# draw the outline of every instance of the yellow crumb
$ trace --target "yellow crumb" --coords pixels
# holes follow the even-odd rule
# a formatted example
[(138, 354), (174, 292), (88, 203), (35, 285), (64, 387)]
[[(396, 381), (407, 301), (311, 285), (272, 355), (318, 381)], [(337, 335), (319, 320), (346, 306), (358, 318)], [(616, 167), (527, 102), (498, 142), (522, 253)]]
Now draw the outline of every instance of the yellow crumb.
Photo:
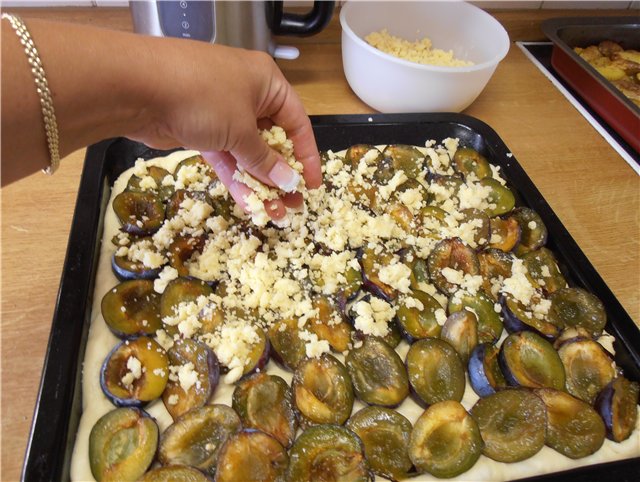
[(412, 42), (390, 34), (384, 29), (379, 32), (372, 32), (364, 38), (370, 45), (384, 52), (397, 57), (414, 62), (427, 65), (448, 66), (457, 67), (473, 65), (473, 62), (455, 58), (451, 50), (447, 51), (432, 48), (432, 42), (428, 37)]

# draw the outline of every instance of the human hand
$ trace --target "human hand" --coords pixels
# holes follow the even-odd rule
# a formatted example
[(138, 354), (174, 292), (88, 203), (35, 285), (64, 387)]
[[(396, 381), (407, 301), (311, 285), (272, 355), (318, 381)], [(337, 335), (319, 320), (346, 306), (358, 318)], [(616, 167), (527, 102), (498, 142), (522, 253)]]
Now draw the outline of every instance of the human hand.
[(161, 60), (165, 74), (150, 80), (150, 87), (154, 90), (153, 121), (128, 136), (152, 147), (164, 149), (182, 146), (199, 150), (212, 166), (235, 200), (243, 209), (247, 209), (244, 198), (251, 193), (250, 188), (234, 179), (233, 175), (239, 165), (261, 182), (280, 189), (286, 193), (279, 199), (265, 202), (266, 212), (274, 219), (281, 219), (286, 213), (285, 207), (299, 207), (302, 202), (302, 194), (290, 192), (298, 185), (299, 175), (285, 161), (279, 153), (268, 147), (258, 134), (258, 128), (267, 128), (274, 124), (281, 126), (293, 142), (295, 158), (304, 165), (303, 174), (307, 188), (318, 188), (322, 181), (319, 156), (310, 122), (298, 97), (272, 59), (264, 53), (182, 40), (164, 39), (149, 39), (150, 43), (165, 43), (161, 48), (153, 46), (151, 51), (163, 56)]

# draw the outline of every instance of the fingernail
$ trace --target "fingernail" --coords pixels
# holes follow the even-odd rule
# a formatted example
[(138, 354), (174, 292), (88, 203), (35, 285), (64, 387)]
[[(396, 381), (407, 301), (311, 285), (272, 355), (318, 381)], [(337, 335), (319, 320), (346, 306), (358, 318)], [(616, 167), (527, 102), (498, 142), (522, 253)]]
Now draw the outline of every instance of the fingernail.
[(300, 181), (300, 175), (284, 161), (277, 161), (269, 172), (268, 176), (271, 181), (283, 191), (288, 193), (295, 191)]

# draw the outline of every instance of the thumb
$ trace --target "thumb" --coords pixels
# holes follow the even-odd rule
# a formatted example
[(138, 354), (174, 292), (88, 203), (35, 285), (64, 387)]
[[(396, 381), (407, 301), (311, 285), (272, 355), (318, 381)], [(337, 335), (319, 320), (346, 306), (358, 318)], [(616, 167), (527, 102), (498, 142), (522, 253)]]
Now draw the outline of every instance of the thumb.
[(243, 140), (239, 142), (230, 152), (240, 166), (241, 166), (255, 178), (266, 184), (277, 187), (287, 193), (295, 191), (302, 177), (291, 167), (287, 163), (279, 153), (269, 147), (255, 130), (252, 133), (245, 135)]

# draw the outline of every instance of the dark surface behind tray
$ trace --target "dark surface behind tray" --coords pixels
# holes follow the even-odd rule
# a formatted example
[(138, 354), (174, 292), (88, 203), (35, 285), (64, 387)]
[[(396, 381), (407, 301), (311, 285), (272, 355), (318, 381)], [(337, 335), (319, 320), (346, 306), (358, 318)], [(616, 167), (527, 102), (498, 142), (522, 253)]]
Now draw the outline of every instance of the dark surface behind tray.
[[(116, 139), (101, 142), (88, 148), (70, 235), (67, 253), (42, 376), (22, 477), (26, 481), (68, 480), (72, 452), (81, 411), (81, 369), (91, 312), (95, 274), (102, 234), (102, 223), (112, 184), (122, 171), (130, 167), (138, 157), (149, 158), (168, 153), (149, 149), (126, 139)], [(503, 169), (504, 175), (520, 201), (539, 212), (549, 231), (549, 246), (556, 254), (561, 267), (571, 285), (584, 287), (598, 296), (606, 306), (608, 318), (607, 330), (615, 336), (616, 362), (631, 380), (640, 380), (640, 331), (589, 262), (496, 133), (484, 123), (470, 117), (458, 114), (388, 114), (380, 115), (316, 116), (312, 118), (319, 149), (337, 151), (357, 143), (385, 144), (390, 143), (404, 143), (421, 145), (428, 139), (440, 141), (448, 137), (459, 137), (461, 145), (474, 147)], [(611, 463), (595, 465), (538, 477), (534, 480), (590, 480), (614, 477), (616, 481), (636, 481), (639, 458)]]

